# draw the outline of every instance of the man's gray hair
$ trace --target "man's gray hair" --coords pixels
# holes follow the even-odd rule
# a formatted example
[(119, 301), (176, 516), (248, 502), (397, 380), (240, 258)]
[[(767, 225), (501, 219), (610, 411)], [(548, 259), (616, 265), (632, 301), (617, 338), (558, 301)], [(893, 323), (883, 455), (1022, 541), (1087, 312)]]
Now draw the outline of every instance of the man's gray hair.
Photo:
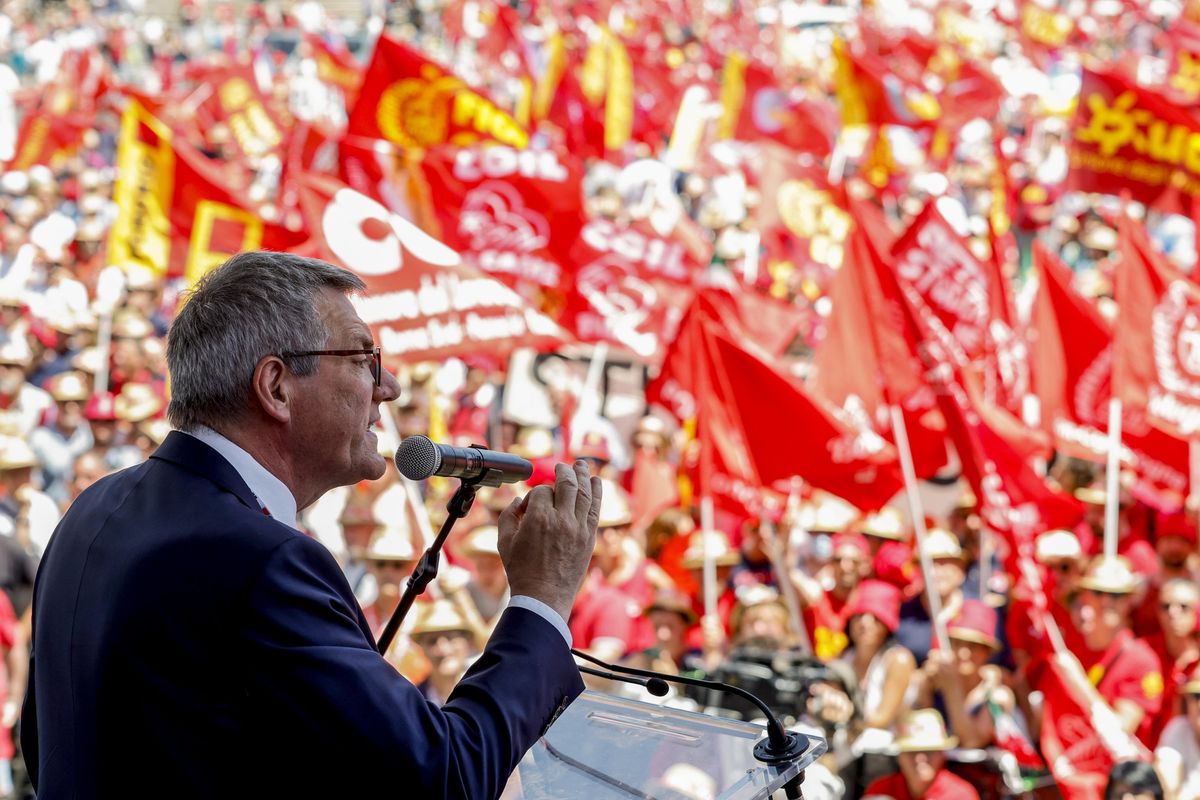
[[(238, 254), (202, 278), (187, 296), (168, 334), (167, 361), (171, 379), (171, 398), (167, 414), (174, 428), (188, 432), (200, 424), (220, 430), (223, 423), (240, 419), (249, 407), (250, 384), (258, 362), (267, 355), (324, 349), (328, 336), (314, 303), (317, 290), (327, 287), (346, 293), (365, 290), (362, 280), (353, 273), (321, 261), (285, 253), (256, 251)], [(309, 375), (317, 369), (318, 357), (288, 357), (288, 366), (295, 375)]]

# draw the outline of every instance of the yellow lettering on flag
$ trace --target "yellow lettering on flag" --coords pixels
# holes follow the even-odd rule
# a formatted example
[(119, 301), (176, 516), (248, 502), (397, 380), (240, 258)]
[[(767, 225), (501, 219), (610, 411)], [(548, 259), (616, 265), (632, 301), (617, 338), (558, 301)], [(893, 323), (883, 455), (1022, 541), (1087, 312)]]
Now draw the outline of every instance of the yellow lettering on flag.
[(168, 265), (171, 243), (168, 213), (174, 190), (174, 152), (171, 145), (172, 133), (168, 126), (156, 118), (135, 101), (131, 101), (123, 114), (118, 142), (117, 177), (114, 193), (118, 214), (111, 229), (109, 241), (109, 262), (118, 265), (139, 265), (160, 276), (165, 275)]
[(738, 119), (745, 101), (746, 87), (745, 83), (746, 57), (739, 52), (732, 52), (727, 56), (722, 76), (720, 102), (723, 112), (718, 124), (718, 138), (723, 140), (733, 138), (736, 132)]
[(632, 62), (624, 45), (612, 34), (608, 32), (609, 50), (609, 75), (605, 106), (605, 146), (607, 150), (619, 150), (628, 142), (632, 135), (633, 121), (634, 83)]

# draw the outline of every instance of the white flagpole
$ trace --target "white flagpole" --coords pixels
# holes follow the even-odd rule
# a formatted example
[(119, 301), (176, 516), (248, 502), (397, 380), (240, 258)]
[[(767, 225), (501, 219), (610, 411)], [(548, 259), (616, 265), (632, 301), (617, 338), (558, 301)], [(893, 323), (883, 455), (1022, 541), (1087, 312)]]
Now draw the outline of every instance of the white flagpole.
[(710, 532), (715, 531), (714, 513), (713, 504), (711, 496), (706, 494), (700, 498), (700, 520), (704, 552), (703, 575), (703, 595), (705, 616), (711, 619), (715, 619), (717, 614), (718, 593), (714, 543)]
[(916, 538), (918, 554), (924, 578), (925, 588), (936, 641), (940, 649), (948, 649), (949, 643), (945, 622), (941, 617), (941, 601), (932, 585), (933, 566), (925, 544), (926, 536), (924, 513), (918, 490), (917, 480), (903, 415), (898, 405), (890, 404), (890, 409), (893, 431), (902, 469), (909, 509)]
[[(794, 586), (791, 581), (790, 565), (787, 559), (790, 531), (778, 531), (768, 519), (763, 518), (761, 522), (763, 538), (766, 542), (766, 550), (770, 554), (782, 597), (799, 638), (799, 646), (804, 655), (809, 656), (813, 655), (811, 644)], [(793, 480), (786, 508), (793, 509), (798, 503), (798, 494), (801, 481), (797, 478)]]
[(1121, 425), (1122, 421), (1122, 404), (1120, 398), (1112, 397), (1109, 402), (1108, 437), (1108, 445), (1106, 475), (1106, 494), (1104, 540), (1104, 554), (1107, 559), (1116, 556), (1119, 518)]
[(586, 427), (602, 414), (600, 392), (601, 381), (607, 361), (608, 346), (607, 342), (600, 342), (595, 345), (578, 403), (571, 421), (571, 441), (566, 443), (572, 452), (581, 446)]

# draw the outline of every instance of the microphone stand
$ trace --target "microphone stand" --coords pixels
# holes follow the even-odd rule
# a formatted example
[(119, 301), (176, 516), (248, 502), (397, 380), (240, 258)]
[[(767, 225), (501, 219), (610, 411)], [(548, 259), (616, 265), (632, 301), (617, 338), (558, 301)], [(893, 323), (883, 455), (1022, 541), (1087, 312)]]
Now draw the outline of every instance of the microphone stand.
[(380, 635), (378, 642), (378, 648), (381, 654), (386, 654), (405, 617), (418, 596), (422, 594), (438, 572), (442, 548), (455, 522), (464, 517), (471, 510), (479, 485), (488, 485), (488, 481), (498, 470), (489, 470), (471, 479), (463, 479), (446, 506), (448, 514), (437, 535), (419, 560), (396, 607)]
[[(808, 736), (787, 731), (767, 704), (755, 695), (739, 687), (716, 681), (711, 681), (679, 675), (672, 675), (632, 667), (609, 664), (572, 647), (571, 652), (574, 656), (602, 667), (612, 673), (604, 677), (615, 678), (632, 683), (639, 682), (618, 676), (624, 675), (646, 680), (646, 687), (653, 695), (662, 696), (659, 690), (660, 682), (671, 682), (735, 694), (752, 703), (762, 712), (767, 722), (767, 738), (760, 740), (752, 750), (756, 760), (768, 765), (781, 766), (795, 761), (808, 751), (810, 741)], [(802, 770), (782, 787), (788, 800), (802, 800), (801, 787), (804, 774)], [(579, 666), (581, 671), (591, 674), (603, 674), (598, 670)], [(827, 743), (818, 737), (819, 755), (825, 751)]]

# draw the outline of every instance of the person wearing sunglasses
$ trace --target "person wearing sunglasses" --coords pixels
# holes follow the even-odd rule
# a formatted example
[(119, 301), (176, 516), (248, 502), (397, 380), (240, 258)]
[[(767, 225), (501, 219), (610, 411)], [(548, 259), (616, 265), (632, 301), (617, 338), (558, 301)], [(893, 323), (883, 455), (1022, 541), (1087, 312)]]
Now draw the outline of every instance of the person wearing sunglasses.
[(283, 253), (249, 252), (234, 257), (202, 278), (183, 303), (169, 333), (167, 357), (173, 384), (168, 415), (175, 429), (147, 462), (100, 480), (77, 497), (48, 546), (35, 587), (29, 686), (23, 713), (22, 743), (38, 797), (153, 798), (373, 797), (394, 794), (425, 798), (496, 798), (522, 755), (584, 687), (569, 651), (567, 618), (592, 553), (602, 489), (583, 462), (556, 465), (555, 481), (511, 503), (498, 518), (498, 543), (513, 595), (486, 648), (441, 708), (434, 706), (381, 655), (357, 600), (329, 549), (298, 529), (297, 514), (332, 488), (381, 478), (386, 463), (376, 444), (381, 405), (399, 397), (399, 382), (381, 365), (379, 348), (350, 298), (366, 287), (357, 275), (326, 263)]
[(1182, 712), (1181, 688), (1195, 669), (1200, 666), (1200, 634), (1198, 630), (1200, 602), (1200, 585), (1190, 579), (1172, 578), (1163, 583), (1159, 589), (1154, 604), (1159, 629), (1145, 640), (1159, 657), (1163, 667), (1164, 689), (1162, 708), (1155, 717), (1150, 739), (1156, 742), (1167, 723)]

